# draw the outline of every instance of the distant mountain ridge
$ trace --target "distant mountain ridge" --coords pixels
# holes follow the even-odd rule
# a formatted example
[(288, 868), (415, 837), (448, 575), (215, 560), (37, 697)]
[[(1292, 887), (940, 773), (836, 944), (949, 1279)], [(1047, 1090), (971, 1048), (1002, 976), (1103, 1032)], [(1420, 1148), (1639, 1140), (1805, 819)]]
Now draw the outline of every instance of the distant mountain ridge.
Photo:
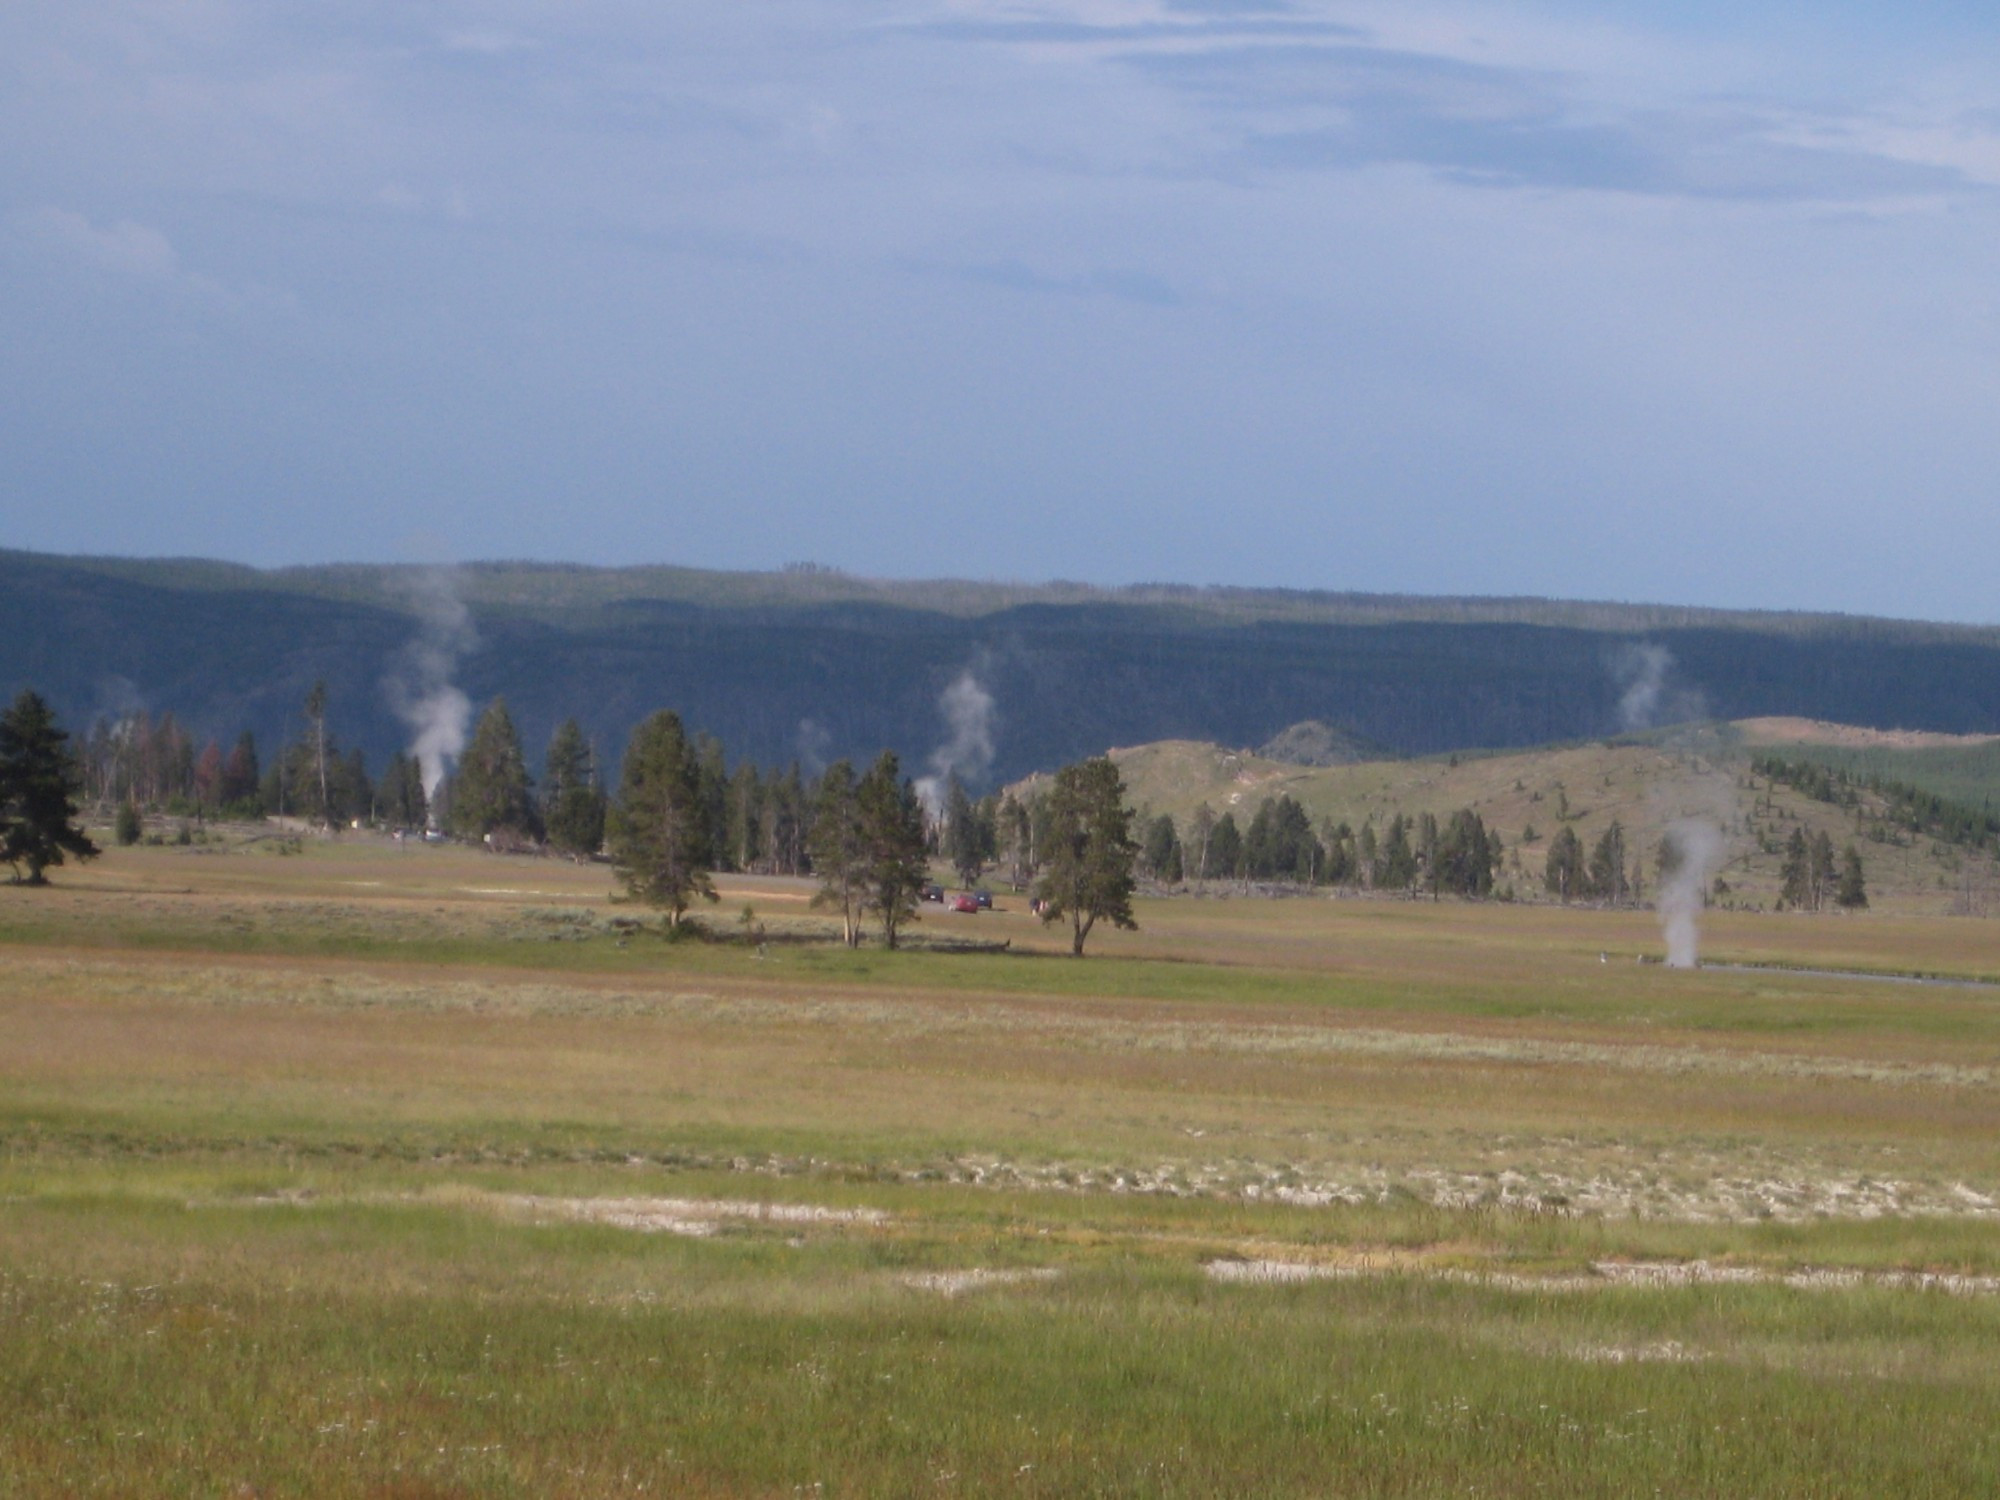
[(1535, 625), (1628, 635), (1668, 630), (1727, 629), (1789, 637), (2000, 645), (2000, 628), (1827, 612), (1752, 610), (1521, 596), (1440, 596), (1165, 583), (1104, 586), (1061, 580), (1036, 583), (957, 579), (877, 580), (818, 565), (796, 564), (772, 571), (725, 571), (665, 565), (610, 566), (506, 560), (450, 564), (320, 564), (269, 568), (201, 558), (144, 559), (43, 554), (0, 549), (0, 575), (37, 567), (92, 574), (151, 586), (214, 592), (276, 592), (408, 612), (413, 581), (442, 571), (453, 576), (465, 601), (480, 612), (577, 625), (612, 611), (651, 604), (740, 609), (876, 604), (972, 619), (1034, 605), (1151, 607), (1229, 623)]
[[(951, 581), (877, 582), (812, 567), (763, 573), (476, 562), (445, 574), (478, 633), (454, 680), (477, 704), (504, 693), (535, 762), (556, 722), (575, 715), (614, 761), (633, 722), (663, 705), (762, 764), (868, 756), (888, 745), (920, 772), (953, 733), (939, 705), (945, 688), (969, 673), (990, 698), (990, 760), (973, 751), (957, 762), (971, 784), (985, 786), (1111, 746), (1178, 738), (1257, 746), (1302, 721), (1319, 720), (1399, 754), (1530, 745), (1618, 734), (1632, 705), (1628, 661), (1636, 644), (1659, 649), (1665, 705), (1699, 703), (1718, 718), (1782, 715), (1950, 733), (2000, 733), (2000, 630), (1919, 622), (1522, 599), (1452, 599), (1147, 585), (1121, 589)], [(299, 707), (314, 679), (328, 680), (335, 734), (379, 761), (406, 739), (382, 684), (416, 633), (434, 569), (362, 565), (261, 570), (218, 561), (76, 558), (0, 551), (0, 692), (38, 686), (73, 727), (134, 707), (172, 711), (203, 736), (252, 729), (266, 747), (299, 731)]]

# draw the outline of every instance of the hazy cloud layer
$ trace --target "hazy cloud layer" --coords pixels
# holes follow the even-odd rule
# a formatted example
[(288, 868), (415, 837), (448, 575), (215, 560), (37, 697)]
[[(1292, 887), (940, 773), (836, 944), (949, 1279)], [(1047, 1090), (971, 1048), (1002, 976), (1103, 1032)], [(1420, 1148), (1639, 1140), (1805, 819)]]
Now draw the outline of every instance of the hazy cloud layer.
[(454, 553), (769, 566), (801, 554), (861, 570), (1600, 595), (1994, 617), (1983, 561), (2000, 541), (1988, 478), (2000, 465), (2000, 298), (1990, 273), (2000, 179), (2000, 41), (1970, 8), (1745, 5), (1723, 12), (1567, 1), (1421, 6), (1311, 0), (775, 0), (745, 5), (336, 0), (310, 7), (28, 0), (0, 14), (0, 545), (297, 559), (401, 556), (410, 532), (437, 533)]

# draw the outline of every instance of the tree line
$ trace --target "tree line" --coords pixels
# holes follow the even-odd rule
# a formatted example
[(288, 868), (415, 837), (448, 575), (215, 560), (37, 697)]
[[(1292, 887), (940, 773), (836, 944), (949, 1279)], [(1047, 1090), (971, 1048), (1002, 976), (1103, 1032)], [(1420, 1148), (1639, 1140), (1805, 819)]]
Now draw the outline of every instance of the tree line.
[[(1974, 808), (1908, 783), (1874, 774), (1862, 776), (1843, 768), (1808, 760), (1794, 760), (1768, 754), (1752, 761), (1753, 773), (1791, 787), (1813, 800), (1852, 811), (1865, 826), (1867, 837), (1877, 842), (1891, 842), (1898, 833), (1921, 834), (1937, 841), (1961, 847), (2000, 853), (2000, 819), (1987, 808)], [(1871, 811), (1864, 802), (1863, 792), (1872, 794), (1881, 801), (1879, 811)]]
[(1205, 802), (1194, 811), (1184, 832), (1167, 813), (1144, 820), (1140, 836), (1139, 870), (1163, 884), (1204, 883), (1211, 880), (1375, 890), (1481, 899), (1493, 896), (1506, 853), (1502, 839), (1471, 808), (1460, 808), (1441, 821), (1428, 811), (1413, 818), (1397, 812), (1379, 833), (1370, 818), (1356, 831), (1348, 822), (1325, 819), (1316, 828), (1302, 805), (1288, 794), (1262, 802), (1245, 830), (1228, 810), (1219, 815)]
[(816, 904), (840, 912), (844, 942), (857, 946), (866, 922), (879, 922), (885, 944), (893, 949), (930, 883), (930, 860), (942, 854), (969, 885), (1005, 850), (1018, 889), (1032, 882), (1043, 921), (1068, 923), (1076, 955), (1098, 922), (1131, 928), (1136, 845), (1121, 778), (1107, 757), (1064, 767), (1046, 794), (973, 800), (954, 775), (933, 814), (887, 749), (861, 772), (845, 759), (808, 778), (796, 763), (780, 773), (729, 760), (719, 739), (690, 733), (674, 711), (657, 711), (633, 729), (613, 795), (603, 785), (594, 746), (574, 719), (559, 725), (545, 754), (539, 787), (503, 698), (484, 709), (452, 774), (427, 790), (419, 764), (400, 751), (376, 781), (359, 751), (342, 752), (330, 722), (329, 694), (322, 682), (302, 704), (302, 733), (260, 774), (254, 738), (243, 734), (227, 757), (213, 741), (199, 753), (170, 715), (101, 722), (79, 748), (70, 746), (44, 701), (29, 692), (0, 722), (0, 850), (35, 883), (68, 852), (85, 859), (98, 852), (70, 821), (87, 794), (117, 806), (120, 842), (137, 842), (140, 802), (172, 812), (254, 816), (285, 812), (330, 826), (349, 821), (403, 829), (434, 825), (499, 850), (544, 846), (580, 857), (605, 856), (628, 897), (663, 910), (673, 933), (696, 902), (716, 900), (713, 873), (743, 871), (817, 876)]

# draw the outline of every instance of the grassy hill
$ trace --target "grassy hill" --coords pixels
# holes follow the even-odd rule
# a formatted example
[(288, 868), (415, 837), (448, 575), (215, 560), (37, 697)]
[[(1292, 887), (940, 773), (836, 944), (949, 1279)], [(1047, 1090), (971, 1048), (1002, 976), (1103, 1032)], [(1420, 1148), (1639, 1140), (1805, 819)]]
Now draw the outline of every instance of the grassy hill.
[[(1296, 766), (1203, 742), (1179, 740), (1113, 750), (1133, 803), (1150, 814), (1168, 813), (1183, 828), (1202, 802), (1246, 827), (1262, 802), (1289, 794), (1313, 819), (1383, 827), (1396, 815), (1447, 814), (1468, 806), (1500, 834), (1510, 852), (1504, 879), (1524, 898), (1541, 899), (1541, 874), (1550, 840), (1566, 816), (1588, 849), (1614, 818), (1627, 830), (1628, 846), (1652, 853), (1668, 823), (1685, 816), (1706, 816), (1722, 830), (1727, 851), (1720, 872), (1735, 904), (1770, 909), (1778, 899), (1783, 845), (1794, 828), (1828, 833), (1837, 847), (1854, 840), (1862, 852), (1876, 906), (1915, 912), (2000, 913), (2000, 867), (1987, 855), (1907, 831), (1891, 844), (1872, 836), (1883, 800), (1866, 796), (1859, 810), (1840, 809), (1751, 773), (1752, 754), (1775, 743), (1770, 728), (1751, 723), (1510, 753), (1438, 756), (1327, 767)], [(1908, 777), (1910, 761), (1972, 765), (1996, 743), (1923, 741), (1909, 744), (1821, 725), (1822, 740), (1781, 740), (1786, 753), (1800, 759), (1868, 755), (1890, 775)], [(1985, 784), (1971, 776), (1961, 783), (1969, 793), (1985, 794)]]

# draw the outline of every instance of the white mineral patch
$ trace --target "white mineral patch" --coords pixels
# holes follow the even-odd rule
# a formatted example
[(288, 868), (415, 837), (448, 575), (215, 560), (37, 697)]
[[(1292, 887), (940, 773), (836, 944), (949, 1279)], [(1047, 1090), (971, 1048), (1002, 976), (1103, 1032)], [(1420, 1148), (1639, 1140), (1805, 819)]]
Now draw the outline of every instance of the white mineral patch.
[(813, 1205), (760, 1203), (752, 1201), (660, 1198), (610, 1198), (572, 1199), (516, 1195), (505, 1200), (509, 1207), (535, 1215), (600, 1224), (646, 1232), (664, 1232), (698, 1237), (713, 1234), (724, 1222), (743, 1221), (791, 1225), (875, 1224), (887, 1221), (887, 1214), (873, 1209), (837, 1209)]
[(1016, 1269), (971, 1268), (962, 1270), (908, 1273), (899, 1278), (904, 1285), (950, 1297), (994, 1286), (1052, 1281), (1061, 1274), (1054, 1268)]

